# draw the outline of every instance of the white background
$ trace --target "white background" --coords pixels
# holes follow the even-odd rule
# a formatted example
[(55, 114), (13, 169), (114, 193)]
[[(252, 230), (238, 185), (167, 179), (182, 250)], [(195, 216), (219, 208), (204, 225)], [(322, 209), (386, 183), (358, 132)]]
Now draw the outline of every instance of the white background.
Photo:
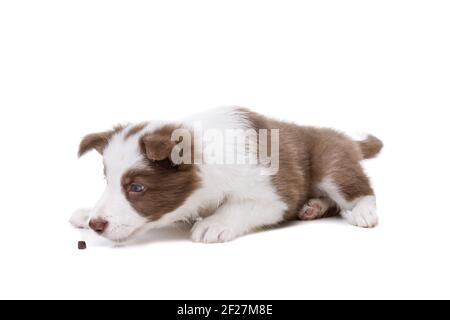
[[(291, 298), (450, 298), (450, 215), (448, 201), (449, 183), (450, 31), (450, 5), (448, 1), (240, 1), (109, 1), (16, 1), (0, 2), (0, 131), (1, 147), (0, 216), (0, 298)], [(241, 105), (265, 114), (303, 124), (334, 127), (350, 133), (371, 132), (384, 140), (386, 146), (380, 157), (365, 164), (377, 193), (381, 224), (374, 230), (357, 229), (338, 219), (296, 223), (284, 228), (250, 235), (225, 244), (209, 245), (191, 243), (186, 230), (160, 231), (149, 235), (148, 242), (135, 246), (118, 248), (92, 243), (82, 252), (75, 247), (81, 236), (67, 222), (73, 209), (94, 204), (103, 189), (101, 158), (94, 152), (79, 160), (76, 156), (79, 139), (87, 133), (106, 129), (119, 122), (180, 118), (193, 112), (223, 105)]]

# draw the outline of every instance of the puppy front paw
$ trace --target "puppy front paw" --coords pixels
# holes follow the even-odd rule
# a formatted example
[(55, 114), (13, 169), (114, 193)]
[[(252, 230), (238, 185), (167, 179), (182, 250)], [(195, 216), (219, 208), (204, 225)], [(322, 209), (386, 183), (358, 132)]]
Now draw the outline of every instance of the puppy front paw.
[(88, 229), (89, 214), (91, 210), (87, 209), (83, 208), (85, 209), (79, 209), (73, 213), (69, 221), (72, 226), (76, 228), (83, 229)]
[(196, 223), (193, 227), (191, 231), (191, 239), (196, 242), (211, 243), (218, 243), (230, 241), (236, 238), (237, 236), (232, 230), (232, 229), (222, 224), (215, 221), (210, 221), (206, 219)]

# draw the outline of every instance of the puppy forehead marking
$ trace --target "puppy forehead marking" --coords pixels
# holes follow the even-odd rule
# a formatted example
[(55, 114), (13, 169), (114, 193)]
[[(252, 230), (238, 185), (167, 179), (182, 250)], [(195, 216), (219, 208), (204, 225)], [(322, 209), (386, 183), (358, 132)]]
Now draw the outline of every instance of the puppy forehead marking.
[(129, 139), (125, 139), (123, 131), (113, 136), (104, 151), (104, 159), (105, 165), (109, 168), (118, 168), (116, 167), (126, 168), (130, 167), (138, 163), (144, 159), (139, 149), (138, 140), (134, 137)]
[(137, 169), (145, 167), (145, 157), (142, 153), (139, 143), (141, 137), (146, 134), (150, 133), (154, 131), (165, 124), (164, 122), (158, 122), (154, 122), (128, 126), (119, 132), (116, 132), (111, 138), (103, 153), (104, 164), (107, 169), (107, 174), (123, 175), (125, 172), (131, 169)]
[(125, 134), (124, 133), (124, 138), (125, 140), (136, 135), (150, 124), (147, 122), (142, 122), (128, 127)]

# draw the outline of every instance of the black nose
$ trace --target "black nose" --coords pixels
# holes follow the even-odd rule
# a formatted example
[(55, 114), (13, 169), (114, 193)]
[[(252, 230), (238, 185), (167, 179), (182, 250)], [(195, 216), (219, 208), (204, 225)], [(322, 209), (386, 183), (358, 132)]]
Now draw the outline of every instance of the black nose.
[(101, 218), (97, 218), (95, 219), (91, 219), (89, 222), (89, 227), (99, 234), (101, 234), (106, 228), (109, 222)]

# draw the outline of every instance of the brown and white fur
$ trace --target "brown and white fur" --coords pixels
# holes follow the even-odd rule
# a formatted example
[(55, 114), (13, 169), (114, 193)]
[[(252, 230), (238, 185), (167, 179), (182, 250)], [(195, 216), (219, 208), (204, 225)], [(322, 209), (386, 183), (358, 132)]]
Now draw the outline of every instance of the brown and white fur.
[[(191, 230), (191, 237), (194, 241), (207, 243), (228, 241), (257, 229), (295, 219), (309, 220), (340, 213), (350, 224), (361, 227), (374, 227), (378, 222), (375, 197), (369, 181), (360, 164), (361, 160), (375, 157), (382, 148), (382, 142), (371, 135), (365, 141), (356, 141), (334, 130), (299, 126), (295, 124), (270, 119), (242, 108), (231, 107), (216, 109), (190, 118), (180, 123), (152, 122), (117, 127), (110, 131), (91, 134), (82, 139), (79, 150), (80, 156), (93, 149), (103, 155), (104, 168), (107, 187), (94, 209), (76, 211), (70, 221), (75, 227), (84, 228), (90, 227), (108, 239), (121, 242), (152, 229), (167, 226), (181, 221), (195, 222)], [(279, 129), (279, 169), (275, 175), (261, 174), (264, 164), (246, 164), (232, 165), (208, 163), (175, 165), (171, 158), (171, 152), (177, 142), (171, 140), (172, 131), (181, 127), (194, 132), (195, 123), (201, 123), (203, 128), (226, 129)], [(136, 184), (144, 187), (142, 192), (133, 192)], [(200, 141), (206, 146), (208, 141)], [(270, 150), (270, 138), (267, 143)]]

